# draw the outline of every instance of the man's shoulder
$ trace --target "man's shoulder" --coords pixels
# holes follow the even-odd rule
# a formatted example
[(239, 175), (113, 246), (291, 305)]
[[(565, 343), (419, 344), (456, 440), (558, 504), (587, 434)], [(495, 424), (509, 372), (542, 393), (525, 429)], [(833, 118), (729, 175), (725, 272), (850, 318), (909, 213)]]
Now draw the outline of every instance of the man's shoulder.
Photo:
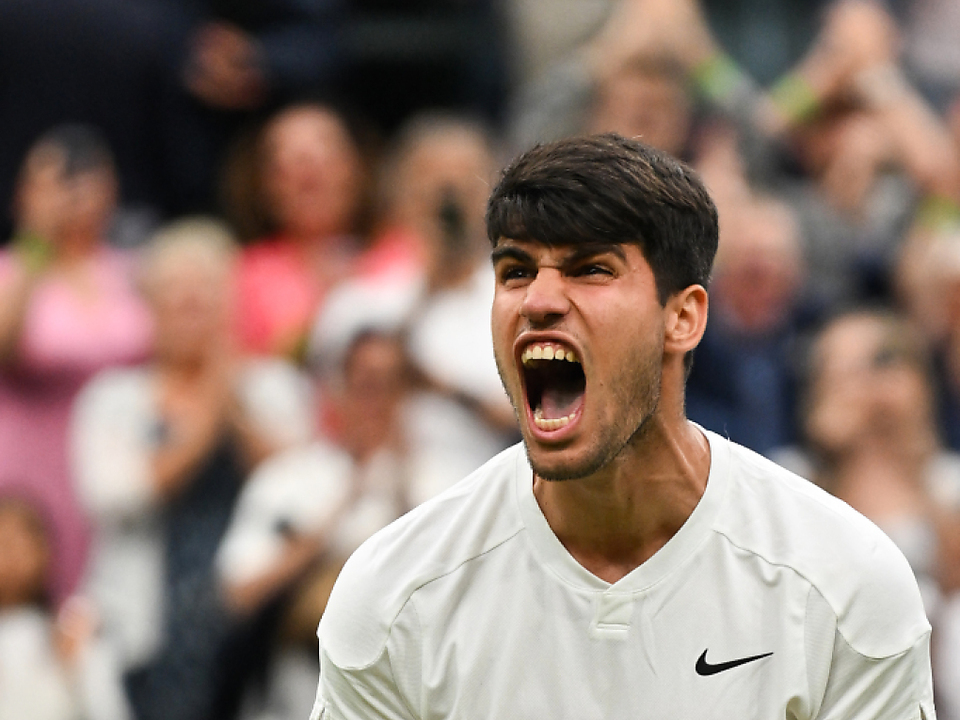
[(909, 648), (928, 628), (916, 579), (903, 554), (883, 531), (860, 513), (806, 479), (800, 477), (753, 452), (731, 443), (730, 482), (727, 507), (714, 528), (735, 546), (758, 557), (769, 566), (786, 569), (802, 577), (824, 598), (837, 618), (839, 631), (858, 652), (871, 657), (883, 657)]
[(515, 536), (522, 528), (515, 492), (517, 475), (525, 463), (522, 446), (516, 445), (502, 452), (444, 493), (422, 504), (371, 537), (351, 556), (339, 576), (321, 621), (318, 632), (323, 650), (338, 666), (357, 668), (373, 662), (383, 649), (395, 620), (418, 590), (477, 560)]

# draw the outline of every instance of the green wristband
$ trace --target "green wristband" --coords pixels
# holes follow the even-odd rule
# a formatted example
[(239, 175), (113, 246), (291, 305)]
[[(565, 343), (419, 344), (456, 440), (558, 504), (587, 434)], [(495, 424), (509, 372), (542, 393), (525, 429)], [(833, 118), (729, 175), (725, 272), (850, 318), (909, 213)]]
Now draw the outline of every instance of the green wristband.
[(960, 227), (960, 205), (955, 200), (941, 196), (928, 196), (922, 200), (918, 209), (916, 219), (918, 224), (925, 228), (938, 232), (943, 232), (955, 230)]
[(53, 255), (53, 247), (50, 242), (36, 233), (28, 232), (20, 232), (13, 240), (12, 247), (19, 256), (28, 272), (34, 274), (43, 270), (51, 262)]
[(785, 76), (776, 83), (771, 91), (772, 100), (784, 115), (793, 122), (799, 122), (811, 118), (818, 110), (820, 104), (815, 92), (808, 82), (798, 74), (790, 73)]
[(731, 95), (741, 84), (743, 80), (743, 74), (732, 58), (723, 53), (719, 53), (699, 65), (692, 71), (692, 77), (696, 86), (702, 94), (718, 102)]

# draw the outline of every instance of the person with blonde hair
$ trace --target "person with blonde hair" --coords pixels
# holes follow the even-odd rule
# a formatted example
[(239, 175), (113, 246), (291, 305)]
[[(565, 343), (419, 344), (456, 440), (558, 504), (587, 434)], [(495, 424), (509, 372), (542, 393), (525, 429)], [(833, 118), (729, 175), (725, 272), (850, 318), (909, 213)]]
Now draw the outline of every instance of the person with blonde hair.
[(207, 219), (186, 219), (160, 230), (145, 255), (141, 283), (155, 323), (155, 342), (150, 363), (129, 369), (109, 371), (95, 377), (78, 398), (72, 425), (72, 457), (78, 492), (97, 529), (92, 558), (85, 588), (102, 618), (102, 632), (114, 645), (125, 675), (127, 691), (138, 718), (166, 717), (203, 718), (216, 706), (224, 682), (213, 661), (229, 630), (229, 619), (214, 588), (213, 557), (248, 471), (275, 450), (306, 441), (312, 431), (307, 393), (299, 372), (282, 360), (248, 359), (237, 353), (232, 334), (234, 263), (237, 255), (231, 235), (220, 224)]

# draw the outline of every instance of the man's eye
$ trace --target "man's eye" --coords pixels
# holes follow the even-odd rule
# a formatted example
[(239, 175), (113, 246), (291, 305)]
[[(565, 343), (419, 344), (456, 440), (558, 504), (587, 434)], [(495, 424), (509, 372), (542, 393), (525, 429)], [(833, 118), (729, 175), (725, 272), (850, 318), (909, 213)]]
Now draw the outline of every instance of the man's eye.
[(499, 272), (499, 278), (501, 283), (505, 283), (510, 281), (523, 280), (532, 276), (531, 272), (528, 268), (521, 266), (509, 266), (502, 268)]
[(608, 276), (612, 274), (608, 267), (598, 264), (586, 264), (579, 267), (574, 274), (581, 276), (602, 276), (600, 275)]

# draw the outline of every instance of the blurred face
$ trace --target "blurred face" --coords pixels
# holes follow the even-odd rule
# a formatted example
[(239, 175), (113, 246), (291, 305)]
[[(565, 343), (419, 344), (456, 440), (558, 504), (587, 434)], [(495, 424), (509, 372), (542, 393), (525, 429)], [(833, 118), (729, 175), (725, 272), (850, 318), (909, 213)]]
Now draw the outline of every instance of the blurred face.
[(168, 256), (155, 270), (150, 280), (149, 295), (154, 313), (156, 354), (167, 361), (191, 363), (203, 358), (213, 349), (219, 349), (229, 333), (233, 297), (228, 268), (215, 265), (209, 258), (195, 258), (186, 253), (178, 256)]
[(582, 478), (597, 473), (617, 458), (659, 407), (666, 313), (659, 302), (653, 272), (638, 246), (630, 244), (589, 247), (548, 247), (540, 244), (502, 239), (493, 252), (497, 286), (491, 315), (495, 356), (504, 386), (515, 408), (531, 464), (538, 475), (547, 480)]
[(352, 229), (361, 187), (361, 171), (359, 154), (342, 122), (334, 113), (317, 108), (299, 108), (284, 112), (269, 125), (265, 138), (265, 164), (263, 172), (263, 189), (271, 211), (281, 229), (295, 236), (309, 238), (348, 233)]
[(792, 219), (786, 210), (773, 206), (758, 208), (741, 206), (730, 207), (721, 224), (722, 232), (716, 265), (712, 296), (719, 311), (742, 331), (762, 333), (777, 328), (789, 315), (799, 286), (801, 270), (801, 257)]
[(62, 153), (50, 147), (38, 149), (28, 157), (19, 184), (16, 204), (18, 225), (22, 228), (32, 231), (59, 245), (84, 247), (98, 243), (101, 239), (115, 207), (117, 190), (115, 174), (109, 168), (91, 169), (67, 176), (65, 172), (65, 159)]
[(0, 607), (8, 607), (32, 601), (40, 594), (44, 587), (50, 558), (48, 545), (26, 514), (27, 511), (15, 505), (0, 506), (0, 547), (4, 548), (0, 555)]
[(838, 209), (855, 214), (860, 212), (879, 172), (894, 156), (894, 144), (888, 129), (877, 117), (858, 111), (849, 111), (830, 116), (812, 124), (800, 135), (802, 156), (828, 200)]
[(817, 377), (813, 387), (814, 399), (811, 415), (819, 424), (816, 430), (819, 441), (827, 447), (841, 449), (866, 441), (878, 441), (890, 448), (911, 447), (913, 442), (926, 442), (928, 434), (932, 432), (932, 402), (930, 386), (925, 375), (889, 338), (890, 331), (881, 320), (868, 316), (851, 316), (838, 320), (824, 331), (817, 343)]
[(394, 429), (397, 418), (397, 412), (407, 388), (407, 368), (402, 346), (398, 340), (388, 337), (372, 336), (362, 340), (349, 354), (345, 369), (341, 413), (344, 427), (345, 443), (357, 453), (373, 450), (382, 445)]
[(689, 132), (691, 120), (689, 101), (682, 85), (666, 75), (626, 69), (612, 76), (600, 89), (597, 104), (590, 123), (591, 130), (595, 132), (615, 131), (627, 137), (638, 137), (648, 144), (677, 156), (682, 154)]
[[(463, 262), (471, 266), (479, 251), (486, 246), (483, 220), (493, 161), (483, 139), (469, 130), (439, 133), (422, 141), (410, 154), (402, 165), (396, 189), (398, 212), (402, 223), (415, 231), (424, 242), (429, 276), (450, 272), (451, 265)], [(444, 201), (453, 202), (462, 222), (463, 245), (453, 248), (445, 234), (442, 214)]]

